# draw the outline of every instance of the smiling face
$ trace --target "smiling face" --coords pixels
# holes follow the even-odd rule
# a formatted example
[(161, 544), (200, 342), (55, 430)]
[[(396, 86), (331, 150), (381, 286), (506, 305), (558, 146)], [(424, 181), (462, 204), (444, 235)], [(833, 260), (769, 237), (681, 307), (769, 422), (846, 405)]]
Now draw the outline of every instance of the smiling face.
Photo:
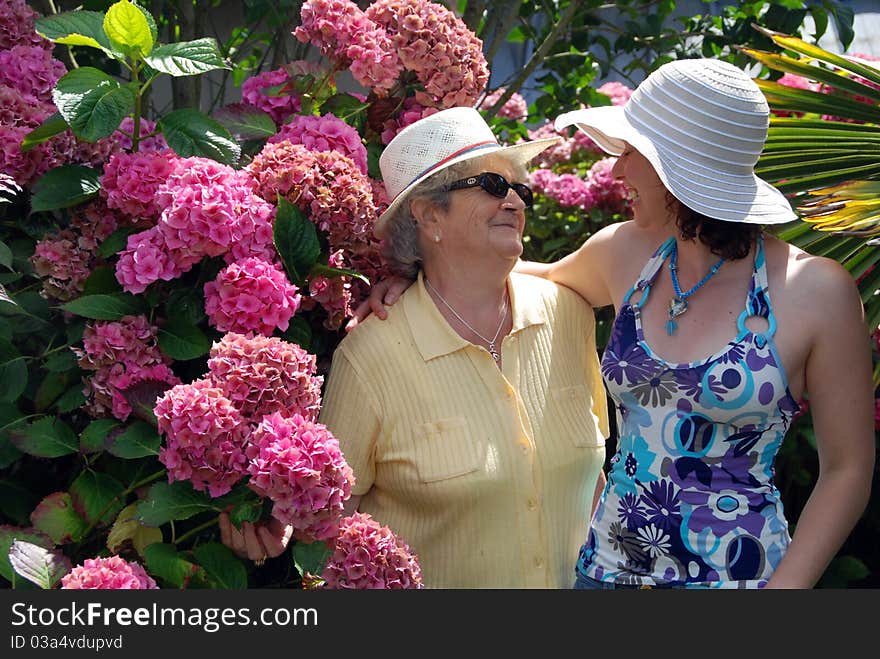
[(625, 150), (617, 159), (612, 169), (612, 173), (615, 178), (623, 180), (630, 192), (632, 203), (632, 208), (635, 221), (642, 225), (654, 224), (661, 219), (668, 220), (667, 201), (667, 190), (648, 159), (627, 143)]
[[(478, 186), (450, 191), (448, 208), (442, 209), (434, 205), (422, 211), (424, 221), (420, 221), (423, 231), (423, 249), (426, 259), (433, 252), (447, 259), (461, 260), (468, 259), (486, 259), (495, 256), (504, 261), (513, 264), (522, 253), (522, 236), (525, 225), (525, 204), (511, 187), (504, 198), (495, 197)], [(527, 183), (524, 169), (520, 169), (503, 157), (491, 154), (468, 162), (461, 171), (461, 179), (487, 172), (500, 174), (511, 183)], [(434, 242), (434, 236), (440, 236), (440, 242)]]

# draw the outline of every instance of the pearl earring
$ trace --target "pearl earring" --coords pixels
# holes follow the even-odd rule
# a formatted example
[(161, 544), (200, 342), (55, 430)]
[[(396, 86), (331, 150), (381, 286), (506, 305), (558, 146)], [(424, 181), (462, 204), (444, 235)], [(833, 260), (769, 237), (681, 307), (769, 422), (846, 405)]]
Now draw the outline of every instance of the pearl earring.
[(441, 238), (439, 234), (435, 234), (434, 237), (434, 241), (435, 243), (439, 243), (441, 240)]

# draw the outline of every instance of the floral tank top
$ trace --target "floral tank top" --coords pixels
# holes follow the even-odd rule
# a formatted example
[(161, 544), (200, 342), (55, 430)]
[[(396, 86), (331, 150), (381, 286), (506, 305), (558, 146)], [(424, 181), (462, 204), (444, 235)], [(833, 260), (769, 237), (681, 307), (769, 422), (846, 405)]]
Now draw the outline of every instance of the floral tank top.
[[(776, 326), (768, 292), (763, 240), (759, 238), (746, 306), (738, 318), (738, 335), (716, 354), (693, 363), (669, 363), (654, 354), (644, 338), (640, 311), (650, 295), (651, 286), (671, 250), (675, 238), (668, 239), (652, 256), (634, 287), (625, 295), (602, 360), (602, 375), (618, 411), (619, 447), (612, 460), (608, 481), (578, 559), (577, 572), (594, 579), (633, 585), (661, 585), (677, 587), (763, 588), (791, 541), (779, 494), (774, 484), (774, 459), (792, 419), (800, 407), (791, 394), (773, 339)], [(750, 331), (745, 321), (753, 315), (765, 318), (765, 332)], [(629, 300), (637, 289), (642, 297), (634, 304)]]

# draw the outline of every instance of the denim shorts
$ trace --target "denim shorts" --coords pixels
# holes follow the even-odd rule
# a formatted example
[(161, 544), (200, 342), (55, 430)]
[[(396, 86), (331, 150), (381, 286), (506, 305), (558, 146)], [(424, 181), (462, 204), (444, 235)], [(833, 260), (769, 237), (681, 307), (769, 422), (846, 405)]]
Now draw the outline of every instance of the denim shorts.
[(625, 584), (620, 584), (613, 582), (603, 582), (581, 574), (580, 572), (577, 572), (573, 589), (578, 590), (601, 590), (624, 589), (652, 589), (657, 586), (647, 585)]

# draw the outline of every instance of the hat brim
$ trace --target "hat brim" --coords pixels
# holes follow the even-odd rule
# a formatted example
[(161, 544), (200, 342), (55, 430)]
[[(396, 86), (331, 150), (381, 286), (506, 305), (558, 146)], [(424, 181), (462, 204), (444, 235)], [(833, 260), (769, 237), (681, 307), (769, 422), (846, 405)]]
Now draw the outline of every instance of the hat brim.
[(384, 238), (388, 228), (397, 211), (419, 184), (439, 172), (455, 164), (491, 155), (499, 155), (509, 160), (516, 165), (526, 165), (543, 151), (559, 142), (561, 138), (552, 137), (529, 141), (507, 146), (497, 145), (466, 153), (451, 159), (432, 169), (408, 184), (383, 212), (378, 218), (374, 226), (373, 233), (378, 238)]
[(680, 201), (693, 210), (714, 219), (725, 221), (758, 224), (779, 224), (795, 221), (797, 217), (785, 196), (770, 184), (753, 174), (740, 175), (714, 170), (703, 161), (689, 160), (672, 152), (674, 145), (664, 145), (662, 136), (647, 137), (629, 121), (623, 106), (605, 106), (578, 110), (562, 114), (554, 122), (556, 130), (560, 131), (573, 124), (594, 140), (601, 149), (612, 156), (619, 156), (629, 144), (647, 158), (654, 168), (665, 187)]

